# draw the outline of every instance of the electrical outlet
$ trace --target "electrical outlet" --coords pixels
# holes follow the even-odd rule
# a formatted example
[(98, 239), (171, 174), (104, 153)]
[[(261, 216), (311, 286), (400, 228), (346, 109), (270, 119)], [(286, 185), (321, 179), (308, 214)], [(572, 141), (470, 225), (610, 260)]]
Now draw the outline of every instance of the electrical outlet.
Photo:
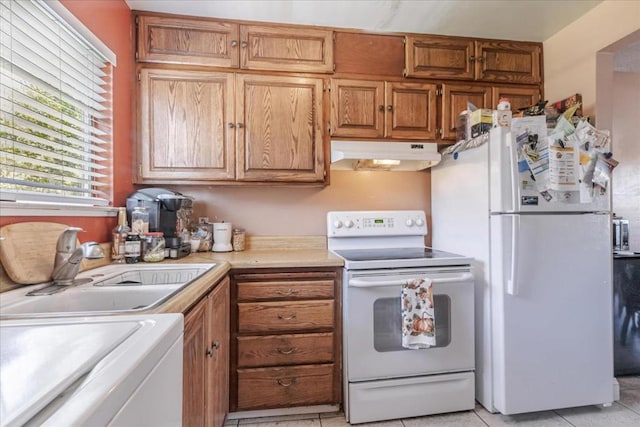
[(209, 218), (207, 217), (199, 217), (198, 219), (198, 223), (200, 224), (204, 224), (209, 223)]

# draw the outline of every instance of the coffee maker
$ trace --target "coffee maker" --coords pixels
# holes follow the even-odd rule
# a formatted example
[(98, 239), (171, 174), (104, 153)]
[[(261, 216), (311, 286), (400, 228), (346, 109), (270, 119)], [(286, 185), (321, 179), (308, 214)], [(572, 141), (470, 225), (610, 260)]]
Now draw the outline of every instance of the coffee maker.
[(130, 225), (131, 223), (131, 215), (135, 207), (141, 206), (146, 208), (149, 213), (149, 231), (156, 232), (163, 232), (165, 238), (175, 238), (180, 237), (182, 231), (189, 228), (193, 198), (162, 188), (145, 188), (132, 193), (127, 199), (126, 204), (127, 216)]

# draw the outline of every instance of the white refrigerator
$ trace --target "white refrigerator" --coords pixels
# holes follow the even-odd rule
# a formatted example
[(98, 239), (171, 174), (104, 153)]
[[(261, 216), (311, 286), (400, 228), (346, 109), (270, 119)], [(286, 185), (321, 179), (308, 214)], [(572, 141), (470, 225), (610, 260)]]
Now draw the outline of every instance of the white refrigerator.
[(508, 129), (492, 129), (488, 142), (481, 146), (458, 153), (457, 158), (447, 155), (440, 164), (431, 169), (432, 193), (432, 241), (435, 248), (474, 257), (476, 328), (476, 399), (490, 411), (513, 414), (595, 404), (611, 404), (618, 390), (613, 371), (612, 280), (610, 194), (600, 192), (588, 202), (577, 192), (558, 193), (548, 202), (532, 185), (529, 171), (520, 171), (514, 142)]

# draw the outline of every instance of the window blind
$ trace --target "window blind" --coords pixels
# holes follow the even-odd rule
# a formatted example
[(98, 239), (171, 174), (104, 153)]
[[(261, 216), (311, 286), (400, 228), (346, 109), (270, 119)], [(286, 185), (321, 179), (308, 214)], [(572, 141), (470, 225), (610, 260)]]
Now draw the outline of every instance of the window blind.
[(112, 190), (112, 64), (94, 47), (42, 1), (0, 1), (0, 200), (56, 202), (105, 205), (110, 202)]

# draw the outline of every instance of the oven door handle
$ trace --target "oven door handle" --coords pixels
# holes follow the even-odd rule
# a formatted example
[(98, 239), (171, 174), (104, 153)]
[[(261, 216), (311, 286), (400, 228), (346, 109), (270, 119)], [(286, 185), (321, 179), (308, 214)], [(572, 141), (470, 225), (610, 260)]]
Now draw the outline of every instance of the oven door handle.
[[(352, 278), (348, 282), (348, 286), (351, 287), (365, 288), (370, 287), (395, 286), (400, 286), (410, 279), (375, 280)], [(451, 283), (467, 282), (473, 280), (473, 273), (464, 273), (460, 275), (452, 277), (432, 279), (432, 283), (437, 285)], [(429, 277), (426, 275), (422, 277)]]

